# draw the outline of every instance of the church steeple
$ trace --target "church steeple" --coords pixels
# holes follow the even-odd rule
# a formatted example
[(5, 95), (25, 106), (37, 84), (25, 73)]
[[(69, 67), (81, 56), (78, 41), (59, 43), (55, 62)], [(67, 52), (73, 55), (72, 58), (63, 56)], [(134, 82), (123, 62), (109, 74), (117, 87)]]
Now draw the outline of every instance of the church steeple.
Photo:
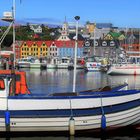
[(68, 35), (68, 31), (69, 33), (68, 28), (69, 28), (68, 24), (66, 20), (66, 16), (65, 15), (65, 20), (62, 27), (62, 31), (61, 34), (65, 36), (66, 35)]
[(69, 26), (66, 20), (66, 16), (65, 15), (65, 20), (62, 26), (61, 36), (60, 36), (58, 40), (66, 40), (64, 41), (70, 40), (68, 36), (69, 34)]

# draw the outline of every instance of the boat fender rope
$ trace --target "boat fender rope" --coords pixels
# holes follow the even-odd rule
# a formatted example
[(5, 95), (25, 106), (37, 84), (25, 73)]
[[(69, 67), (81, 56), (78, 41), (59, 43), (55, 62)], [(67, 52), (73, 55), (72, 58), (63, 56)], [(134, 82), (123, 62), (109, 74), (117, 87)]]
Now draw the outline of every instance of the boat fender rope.
[(101, 96), (101, 109), (102, 113), (101, 122), (101, 128), (104, 130), (106, 127), (106, 119), (104, 110), (103, 105), (102, 98), (102, 94)]

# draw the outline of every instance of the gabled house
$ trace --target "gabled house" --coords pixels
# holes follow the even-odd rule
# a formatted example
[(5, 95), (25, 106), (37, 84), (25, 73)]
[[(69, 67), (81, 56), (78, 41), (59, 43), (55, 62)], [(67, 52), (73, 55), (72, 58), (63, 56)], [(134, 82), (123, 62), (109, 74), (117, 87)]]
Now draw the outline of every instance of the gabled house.
[(34, 33), (42, 33), (42, 27), (39, 25), (30, 25), (30, 29), (34, 31)]
[(58, 49), (56, 45), (56, 42), (54, 41), (52, 41), (50, 45), (47, 46), (49, 46), (48, 49), (48, 57), (57, 57), (58, 55)]
[[(119, 36), (121, 40), (122, 38), (123, 37), (121, 33), (115, 32), (110, 32), (106, 35), (105, 35), (103, 39), (106, 40), (119, 40)], [(125, 38), (125, 37), (124, 36), (124, 38)]]

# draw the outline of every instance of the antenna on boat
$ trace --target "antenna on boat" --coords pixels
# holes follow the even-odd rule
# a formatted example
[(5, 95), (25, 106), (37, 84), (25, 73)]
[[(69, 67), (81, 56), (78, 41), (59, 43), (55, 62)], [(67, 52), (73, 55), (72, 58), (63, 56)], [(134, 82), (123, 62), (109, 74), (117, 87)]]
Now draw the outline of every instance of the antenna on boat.
[(73, 92), (75, 92), (76, 80), (76, 67), (77, 63), (76, 65), (77, 61), (77, 53), (78, 39), (78, 23), (79, 25), (78, 21), (80, 20), (80, 17), (78, 16), (73, 17), (75, 18), (76, 22), (76, 32), (75, 45), (74, 58), (74, 70), (73, 83)]

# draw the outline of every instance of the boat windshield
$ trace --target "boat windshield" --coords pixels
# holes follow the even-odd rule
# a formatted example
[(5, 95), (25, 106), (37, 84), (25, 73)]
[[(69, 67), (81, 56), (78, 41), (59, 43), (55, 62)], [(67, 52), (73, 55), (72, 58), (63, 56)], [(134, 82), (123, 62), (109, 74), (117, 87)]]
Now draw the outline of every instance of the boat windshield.
[(101, 57), (95, 57), (97, 56), (93, 57), (87, 57), (86, 60), (88, 62), (101, 62), (102, 58), (101, 60)]

